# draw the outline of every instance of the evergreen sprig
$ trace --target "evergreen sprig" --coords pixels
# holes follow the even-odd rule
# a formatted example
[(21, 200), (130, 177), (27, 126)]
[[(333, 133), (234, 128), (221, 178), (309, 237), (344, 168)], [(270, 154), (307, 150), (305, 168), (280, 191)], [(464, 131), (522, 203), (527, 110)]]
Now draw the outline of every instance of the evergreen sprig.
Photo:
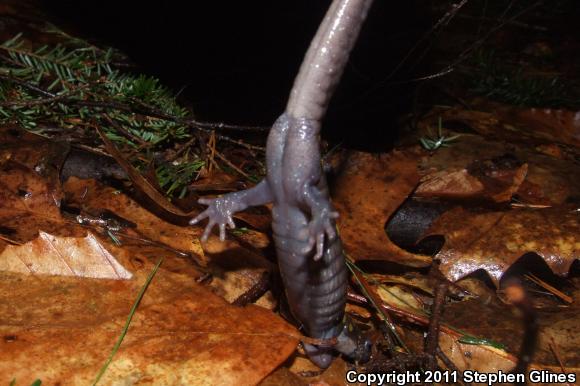
[(115, 63), (126, 61), (123, 55), (112, 49), (102, 49), (62, 33), (65, 41), (52, 47), (46, 46), (35, 48), (19, 34), (0, 45), (0, 124), (16, 124), (38, 133), (43, 133), (47, 129), (75, 130), (77, 136), (95, 139), (94, 125), (99, 125), (118, 146), (138, 150), (146, 150), (149, 159), (138, 158), (134, 160), (137, 167), (144, 167), (152, 158), (156, 159), (159, 165), (156, 169), (160, 184), (168, 195), (184, 195), (186, 186), (205, 164), (194, 152), (182, 152), (182, 156), (170, 162), (159, 162), (159, 154), (169, 151), (178, 144), (188, 142), (192, 135), (188, 117), (188, 111), (177, 103), (175, 95), (156, 78), (140, 74), (126, 73), (115, 67)]

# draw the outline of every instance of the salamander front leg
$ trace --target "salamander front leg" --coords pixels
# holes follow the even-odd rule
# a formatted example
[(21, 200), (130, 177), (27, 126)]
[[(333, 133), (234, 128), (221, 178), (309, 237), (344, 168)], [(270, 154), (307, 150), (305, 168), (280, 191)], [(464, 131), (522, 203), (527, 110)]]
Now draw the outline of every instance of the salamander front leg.
[(208, 206), (208, 208), (190, 221), (190, 225), (194, 225), (203, 219), (208, 218), (208, 223), (201, 238), (202, 242), (206, 242), (213, 227), (217, 225), (219, 229), (220, 238), (221, 242), (225, 240), (225, 231), (226, 225), (232, 229), (236, 227), (232, 217), (235, 213), (243, 210), (250, 206), (262, 205), (270, 202), (273, 200), (269, 185), (266, 179), (265, 179), (253, 188), (224, 195), (220, 197), (212, 199), (199, 198), (198, 202)]

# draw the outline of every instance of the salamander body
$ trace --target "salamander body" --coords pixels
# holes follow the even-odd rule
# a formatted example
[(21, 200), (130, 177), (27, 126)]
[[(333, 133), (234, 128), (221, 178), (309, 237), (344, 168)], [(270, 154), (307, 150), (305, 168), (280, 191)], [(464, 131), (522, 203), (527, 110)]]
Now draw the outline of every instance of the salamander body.
[(345, 259), (334, 221), (339, 216), (333, 209), (330, 201), (325, 177), (322, 171), (319, 144), (320, 127), (334, 89), (340, 78), (372, 0), (334, 0), (310, 45), (294, 84), (285, 112), (278, 118), (270, 131), (266, 151), (267, 177), (253, 188), (225, 195), (215, 199), (200, 199), (200, 203), (208, 205), (207, 209), (189, 223), (194, 224), (205, 218), (209, 220), (201, 240), (206, 240), (214, 225), (218, 225), (221, 239), (225, 239), (225, 226), (234, 227), (232, 214), (251, 206), (273, 202), (272, 228), (280, 270), (291, 311), (310, 337), (322, 339), (338, 338), (335, 347), (325, 347), (303, 344), (311, 360), (321, 367), (328, 367), (332, 359), (332, 349), (336, 350), (356, 360), (365, 360), (368, 355), (370, 342), (360, 337), (344, 319), (347, 282)]

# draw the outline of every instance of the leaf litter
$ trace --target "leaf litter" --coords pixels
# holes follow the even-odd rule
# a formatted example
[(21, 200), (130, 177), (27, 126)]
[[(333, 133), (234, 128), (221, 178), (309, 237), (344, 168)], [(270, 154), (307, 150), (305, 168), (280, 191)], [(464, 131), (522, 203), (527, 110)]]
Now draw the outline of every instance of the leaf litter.
[[(144, 296), (127, 336), (102, 383), (134, 382), (255, 384), (278, 368), (263, 384), (342, 384), (349, 365), (339, 358), (322, 375), (301, 355), (295, 355), (297, 331), (272, 312), (252, 305), (242, 308), (228, 304), (274, 268), (264, 257), (268, 211), (238, 216), (256, 229), (233, 236), (223, 245), (213, 235), (204, 249), (198, 242), (200, 229), (177, 226), (159, 219), (126, 195), (94, 181), (71, 178), (62, 188), (58, 182), (58, 171), (68, 146), (7, 128), (0, 131), (0, 227), (0, 258), (3, 262), (45, 264), (52, 269), (16, 272), (5, 266), (0, 268), (1, 324), (0, 373), (6, 382), (30, 383), (37, 379), (72, 384), (91, 383), (117, 338), (136, 295), (156, 260), (163, 257), (164, 263)], [(415, 352), (423, 352), (423, 332), (415, 327), (428, 324), (433, 291), (431, 278), (421, 269), (436, 259), (447, 278), (459, 281), (444, 311), (439, 346), (459, 370), (508, 371), (516, 364), (521, 335), (521, 321), (513, 308), (501, 301), (502, 281), (530, 252), (539, 256), (556, 274), (565, 275), (572, 269), (570, 280), (552, 278), (551, 282), (575, 301), (565, 305), (534, 283), (526, 284), (551, 306), (539, 308), (541, 329), (534, 367), (578, 372), (580, 361), (578, 354), (578, 277), (573, 265), (578, 256), (578, 202), (580, 182), (577, 159), (578, 118), (574, 111), (514, 108), (481, 101), (470, 104), (477, 109), (435, 109), (418, 123), (419, 128), (435, 127), (441, 119), (446, 137), (455, 138), (452, 144), (427, 152), (416, 147), (402, 147), (386, 155), (352, 154), (334, 184), (334, 201), (341, 214), (339, 225), (347, 252), (363, 267), (377, 268), (367, 262), (393, 262), (410, 268), (404, 280), (378, 272), (367, 276), (369, 287), (379, 295), (384, 311), (391, 314), (405, 343)], [(431, 256), (418, 254), (397, 246), (384, 231), (386, 224), (408, 200), (441, 202), (451, 207), (422, 232), (426, 235), (442, 235), (445, 246)], [(105, 271), (119, 266), (133, 277), (128, 280), (96, 279), (63, 263), (64, 249), (69, 249), (80, 267), (94, 265), (96, 258), (113, 257), (118, 265), (105, 266)], [(161, 196), (152, 194), (153, 201), (169, 212), (184, 216)], [(355, 307), (377, 313), (360, 298)], [(262, 305), (272, 310), (277, 302), (271, 296)], [(70, 214), (60, 208), (62, 199), (75, 210)], [(208, 271), (213, 277), (210, 284), (203, 284)], [(452, 130), (457, 125), (469, 128), (468, 132)], [(482, 270), (489, 273), (492, 285), (488, 285)], [(137, 186), (148, 181), (132, 177)], [(290, 356), (291, 362), (279, 367)]]
[[(220, 286), (210, 287), (196, 281), (205, 277), (206, 256), (198, 241), (200, 230), (169, 224), (153, 215), (122, 193), (91, 180), (69, 179), (61, 189), (67, 212), (61, 212), (50, 182), (27, 166), (10, 159), (2, 164), (0, 214), (2, 221), (0, 248), (0, 280), (2, 346), (0, 357), (0, 382), (8, 383), (13, 379), (25, 384), (37, 379), (47, 383), (86, 384), (93, 380), (120, 332), (134, 298), (156, 259), (163, 257), (166, 261), (154, 279), (136, 313), (126, 338), (103, 379), (103, 385), (123, 380), (130, 383), (153, 380), (157, 382), (198, 384), (201, 378), (205, 382), (256, 383), (288, 357), (295, 349), (298, 334), (292, 326), (266, 309), (257, 306), (235, 307), (219, 296)], [(229, 258), (244, 262), (257, 253), (235, 247), (235, 241), (230, 241), (226, 248), (214, 240), (210, 240), (207, 254), (227, 249)], [(98, 213), (115, 213), (117, 222), (90, 223), (85, 219), (100, 219)], [(236, 292), (253, 285), (251, 279), (234, 284)], [(222, 284), (221, 296), (231, 291)], [(266, 271), (266, 263), (253, 270)], [(252, 269), (246, 265), (246, 276)]]

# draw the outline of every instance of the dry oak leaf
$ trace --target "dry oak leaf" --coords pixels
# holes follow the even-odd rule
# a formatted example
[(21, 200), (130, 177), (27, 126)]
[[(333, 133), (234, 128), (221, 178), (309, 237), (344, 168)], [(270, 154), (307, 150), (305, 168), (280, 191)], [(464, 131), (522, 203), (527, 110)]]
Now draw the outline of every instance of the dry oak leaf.
[(503, 274), (514, 262), (527, 253), (537, 253), (556, 274), (565, 276), (574, 260), (580, 258), (580, 212), (574, 206), (561, 206), (542, 209), (532, 209), (526, 208), (495, 212), (471, 212), (460, 207), (450, 210), (437, 219), (426, 235), (444, 235), (445, 244), (435, 257), (441, 261), (440, 269), (448, 279), (455, 281), (480, 269), (485, 270), (497, 286)]
[(361, 152), (350, 152), (344, 169), (335, 182), (332, 196), (334, 204), (340, 214), (337, 222), (345, 249), (355, 260), (385, 260), (408, 266), (423, 267), (431, 264), (431, 257), (410, 253), (393, 244), (385, 232), (385, 224), (389, 218), (412, 192), (419, 179), (417, 168), (419, 153), (416, 149), (406, 149), (404, 150), (395, 150), (388, 154), (375, 155)]
[(130, 279), (133, 275), (121, 265), (117, 260), (93, 234), (89, 232), (85, 238), (53, 236), (40, 230), (37, 238), (22, 245), (7, 245), (0, 255), (0, 270), (10, 272), (83, 277), (87, 278)]

